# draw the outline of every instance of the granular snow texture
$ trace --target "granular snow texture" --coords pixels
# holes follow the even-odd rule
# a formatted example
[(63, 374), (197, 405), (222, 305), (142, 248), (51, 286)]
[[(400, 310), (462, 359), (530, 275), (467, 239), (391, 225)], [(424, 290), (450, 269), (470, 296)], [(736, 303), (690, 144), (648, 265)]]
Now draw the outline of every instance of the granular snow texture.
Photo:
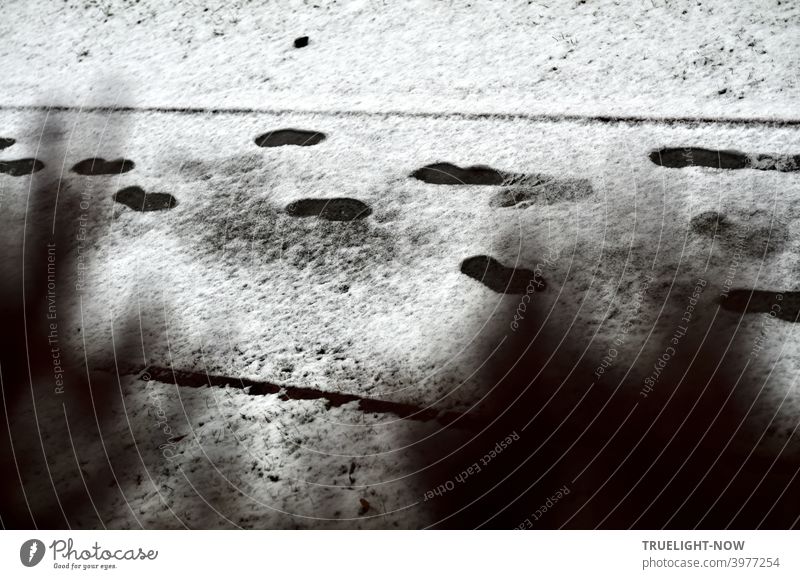
[[(190, 107), (325, 110), (410, 111), (434, 113), (496, 113), (679, 116), (795, 117), (800, 88), (792, 55), (800, 51), (799, 4), (778, 0), (761, 0), (733, 5), (727, 0), (592, 1), (475, 3), (460, 1), (367, 2), (358, 0), (315, 4), (297, 0), (264, 3), (138, 0), (39, 2), (16, 0), (6, 2), (0, 29), (1, 104), (145, 105), (159, 107)], [(298, 51), (292, 43), (301, 34), (314, 40)]]
[[(231, 3), (130, 1), (48, 3), (7, 1), (0, 27), (0, 185), (2, 273), (7, 284), (22, 284), (22, 240), (33, 228), (66, 230), (70, 241), (56, 250), (80, 265), (61, 273), (76, 292), (58, 290), (61, 344), (80, 359), (115, 402), (102, 447), (77, 423), (71, 433), (80, 458), (65, 446), (51, 469), (78, 463), (82, 476), (62, 483), (77, 493), (85, 483), (111, 489), (74, 521), (75, 527), (419, 528), (433, 521), (425, 503), (425, 441), (453, 438), (434, 421), (402, 420), (389, 413), (364, 413), (355, 403), (329, 407), (319, 398), (301, 400), (231, 388), (191, 388), (148, 378), (143, 369), (153, 366), (358, 396), (442, 411), (469, 412), (493, 380), (486, 353), (514, 338), (527, 295), (557, 328), (572, 328), (571, 345), (598, 364), (614, 350), (614, 362), (603, 366), (605, 387), (627, 374), (628, 384), (641, 385), (686, 311), (687, 289), (700, 277), (709, 283), (695, 316), (736, 325), (733, 347), (749, 352), (747, 375), (761, 387), (751, 409), (766, 445), (777, 449), (792, 442), (800, 404), (793, 386), (800, 367), (795, 323), (800, 217), (799, 128), (779, 124), (616, 122), (608, 116), (798, 119), (796, 2), (637, 2), (505, 3), (495, 8), (467, 3)], [(36, 410), (45, 444), (63, 444), (63, 407), (56, 396)], [(768, 296), (785, 293), (787, 308), (772, 321)], [(45, 472), (30, 473), (32, 497), (49, 484)], [(57, 212), (41, 212), (33, 191), (46, 191)], [(21, 456), (37, 451), (34, 439), (20, 441)], [(309, 44), (297, 50), (293, 39), (308, 35)], [(34, 377), (50, 389), (51, 373)], [(620, 393), (631, 402), (638, 388)]]

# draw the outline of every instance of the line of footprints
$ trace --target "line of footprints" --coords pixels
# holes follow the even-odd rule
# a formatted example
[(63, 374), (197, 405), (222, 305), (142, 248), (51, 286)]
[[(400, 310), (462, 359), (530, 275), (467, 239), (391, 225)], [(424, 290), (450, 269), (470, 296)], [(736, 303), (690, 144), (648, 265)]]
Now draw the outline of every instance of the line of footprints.
[[(589, 180), (576, 178), (557, 178), (547, 175), (503, 172), (484, 165), (461, 167), (445, 162), (438, 162), (418, 168), (409, 177), (436, 186), (488, 186), (501, 188), (489, 201), (490, 206), (497, 208), (524, 208), (533, 204), (577, 200), (591, 195), (592, 188)], [(800, 155), (747, 154), (736, 151), (713, 150), (693, 147), (663, 148), (649, 153), (649, 158), (654, 164), (669, 168), (703, 167), (729, 170), (746, 169), (800, 172)], [(491, 256), (477, 255), (463, 260), (460, 266), (461, 273), (483, 284), (494, 292), (506, 294), (523, 294), (535, 275), (531, 270), (506, 266)], [(313, 217), (330, 221), (349, 222), (367, 218), (372, 212), (371, 207), (360, 200), (349, 198), (302, 199), (289, 203), (285, 208), (286, 214), (300, 218)], [(129, 186), (118, 191), (113, 199), (133, 210), (143, 212), (169, 210), (179, 203), (170, 193), (148, 192), (137, 186)], [(283, 129), (267, 132), (257, 137), (254, 142), (258, 147), (313, 146), (325, 141), (327, 135), (317, 131)], [(769, 311), (776, 292), (764, 291), (734, 290), (724, 305), (729, 309), (754, 313)], [(83, 176), (116, 175), (134, 170), (135, 162), (125, 159), (106, 160), (102, 158), (88, 158), (73, 165), (72, 171)], [(44, 169), (44, 162), (31, 158), (0, 161), (0, 173), (15, 177), (30, 175)], [(781, 318), (796, 322), (800, 308), (800, 292), (785, 292)], [(714, 232), (730, 226), (724, 216), (704, 214), (692, 219), (692, 227), (697, 231), (708, 229), (708, 221), (714, 221)], [(11, 138), (0, 138), (0, 150), (10, 148), (16, 141)], [(543, 291), (547, 285), (537, 276), (536, 291)]]

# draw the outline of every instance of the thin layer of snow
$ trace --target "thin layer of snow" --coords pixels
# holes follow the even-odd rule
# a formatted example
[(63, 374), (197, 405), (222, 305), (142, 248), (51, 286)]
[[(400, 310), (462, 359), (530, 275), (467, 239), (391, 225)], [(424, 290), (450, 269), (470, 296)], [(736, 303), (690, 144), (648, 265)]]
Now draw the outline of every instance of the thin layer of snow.
[[(645, 270), (665, 279), (707, 276), (718, 291), (733, 258), (730, 244), (718, 242), (709, 263), (710, 240), (690, 230), (691, 217), (713, 209), (782, 241), (778, 249), (763, 256), (750, 249), (737, 271), (736, 286), (793, 291), (798, 251), (797, 173), (747, 170), (667, 169), (650, 162), (648, 153), (664, 146), (698, 146), (758, 153), (792, 153), (797, 142), (797, 129), (765, 127), (568, 124), (499, 120), (471, 121), (312, 115), (266, 115), (92, 114), (58, 113), (51, 116), (49, 134), (54, 150), (67, 150), (66, 167), (96, 152), (107, 158), (123, 156), (137, 162), (136, 170), (119, 176), (97, 177), (64, 176), (64, 208), (75, 203), (80, 192), (90, 192), (91, 269), (83, 296), (84, 334), (93, 356), (107, 356), (109, 321), (142, 318), (148, 325), (142, 362), (416, 403), (467, 408), (484, 386), (486, 349), (508, 335), (519, 296), (502, 296), (459, 272), (460, 262), (473, 255), (491, 255), (506, 265), (533, 269), (551, 252), (559, 257), (542, 272), (551, 287), (540, 298), (559, 324), (582, 327), (596, 357), (602, 357), (617, 334)], [(497, 208), (490, 203), (502, 186), (435, 186), (408, 177), (416, 168), (441, 160), (464, 166), (484, 163), (509, 172), (548, 175), (560, 180), (587, 178), (593, 190), (588, 197), (536, 203), (526, 208)], [(288, 216), (283, 207), (300, 198), (354, 197), (371, 206), (373, 214), (355, 224)], [(138, 213), (112, 201), (114, 191), (130, 184), (175, 195), (179, 206), (164, 212)], [(269, 129), (295, 127), (325, 132), (328, 138), (314, 147), (258, 148), (253, 139)], [(20, 142), (3, 155), (23, 156), (36, 150), (39, 118), (27, 113), (5, 113), (4, 125)], [(782, 399), (800, 362), (796, 351), (785, 348), (768, 384), (769, 401)], [(647, 307), (635, 326), (639, 339), (660, 319), (659, 332), (670, 333), (671, 309), (657, 317), (664, 291), (651, 290)], [(4, 203), (9, 216), (22, 217), (29, 179), (4, 177)], [(49, 168), (34, 177), (40, 183), (56, 177), (64, 160), (43, 157)], [(762, 329), (757, 317), (746, 318), (741, 339), (753, 341)], [(778, 354), (792, 326), (769, 334), (769, 351)], [(773, 360), (765, 353), (750, 370), (769, 372)], [(628, 369), (639, 346), (620, 356), (617, 368)], [(658, 346), (658, 332), (644, 350)]]
[[(537, 296), (556, 327), (580, 327), (590, 360), (604, 357), (628, 321), (633, 327), (609, 374), (647, 373), (683, 312), (685, 295), (668, 291), (670, 282), (706, 277), (717, 295), (734, 258), (730, 240), (705, 237), (690, 229), (691, 218), (712, 210), (777, 243), (766, 255), (749, 246), (735, 273), (735, 286), (794, 291), (800, 249), (799, 174), (749, 170), (668, 169), (652, 164), (647, 153), (665, 146), (740, 150), (750, 153), (798, 154), (798, 129), (757, 126), (533, 122), (519, 115), (554, 114), (797, 118), (797, 104), (797, 4), (777, 1), (744, 3), (679, 1), (469, 4), (336, 2), (319, 7), (298, 1), (271, 4), (131, 1), (49, 3), (8, 1), (0, 27), (0, 105), (85, 105), (341, 112), (215, 115), (52, 112), (42, 133), (45, 112), (0, 111), (0, 136), (17, 139), (0, 160), (38, 156), (48, 167), (31, 178), (0, 175), (1, 242), (18, 251), (30, 188), (60, 189), (59, 227), (77, 227), (77, 214), (87, 213), (87, 282), (78, 297), (59, 290), (58, 310), (75, 312), (74, 327), (61, 327), (63, 341), (97, 373), (115, 369), (112, 345), (132, 339), (141, 351), (126, 352), (123, 374), (151, 364), (464, 410), (492, 383), (485, 356), (509, 334), (520, 296), (503, 296), (459, 272), (459, 264), (469, 256), (488, 254), (505, 264), (533, 270), (548, 255), (558, 256), (542, 270), (549, 290)], [(122, 376), (116, 417), (104, 439), (119, 458), (116, 489), (97, 505), (108, 527), (419, 527), (432, 512), (416, 504), (427, 489), (414, 471), (427, 460), (418, 441), (437, 427), (362, 413), (351, 406), (324, 410), (322, 402), (253, 397), (232, 389), (190, 389)], [(800, 408), (792, 383), (800, 367), (793, 325), (778, 321), (765, 333), (762, 315), (744, 316), (736, 339), (745, 350), (760, 344), (763, 349), (749, 367), (754, 383), (766, 382), (753, 414), (767, 417), (779, 409), (771, 443), (782, 446)], [(414, 170), (434, 162), (487, 165), (510, 172), (550, 176), (575, 198), (536, 200), (527, 207), (496, 207), (503, 186), (436, 186), (409, 178)], [(297, 199), (351, 197), (370, 205), (373, 214), (356, 224), (288, 216), (283, 209)], [(166, 212), (138, 213), (113, 202), (114, 191), (130, 185), (174, 195), (179, 204)], [(258, 148), (254, 138), (279, 127), (323, 131), (328, 138), (314, 147)], [(94, 156), (133, 159), (137, 168), (122, 175), (86, 178), (68, 172), (73, 163)], [(106, 486), (103, 450), (77, 425), (73, 433), (87, 477)], [(39, 408), (46, 444), (60, 443), (62, 406)], [(649, 289), (638, 318), (629, 309), (651, 268), (660, 282)], [(6, 280), (19, 278), (13, 250), (1, 262)], [(514, 114), (515, 118), (457, 118), (467, 113)], [(165, 425), (180, 439), (164, 455)], [(48, 483), (42, 473), (33, 473), (31, 491)], [(311, 44), (296, 50), (291, 41), (304, 34)], [(30, 226), (51, 224), (33, 211)], [(55, 460), (73, 461), (68, 448)]]
[[(800, 50), (800, 7), (794, 2), (763, 0), (732, 5), (728, 0), (677, 0), (468, 3), (461, 1), (437, 2), (312, 3), (299, 0), (266, 3), (182, 1), (176, 2), (113, 0), (99, 3), (14, 0), (6, 3), (0, 30), (0, 104), (128, 105), (162, 107), (257, 108), (271, 110), (318, 110), (408, 111), (434, 113), (549, 114), (758, 117), (796, 118), (800, 86), (793, 56)], [(310, 45), (295, 50), (293, 39), (309, 35)]]

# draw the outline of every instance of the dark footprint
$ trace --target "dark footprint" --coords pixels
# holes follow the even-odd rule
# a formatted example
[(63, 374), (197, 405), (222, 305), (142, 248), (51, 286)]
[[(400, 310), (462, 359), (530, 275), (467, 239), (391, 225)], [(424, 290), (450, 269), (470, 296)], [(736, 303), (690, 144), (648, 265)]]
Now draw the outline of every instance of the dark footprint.
[(720, 214), (715, 211), (707, 211), (696, 216), (691, 219), (690, 224), (691, 229), (696, 233), (706, 236), (712, 236), (721, 234), (731, 229), (732, 225), (725, 215)]
[(652, 162), (658, 165), (671, 168), (681, 168), (694, 166), (729, 169), (740, 169), (748, 167), (748, 157), (743, 153), (735, 151), (721, 151), (687, 147), (685, 148), (665, 148), (651, 152), (649, 157)]
[(11, 138), (0, 138), (0, 150), (7, 148), (11, 146), (16, 143), (15, 139)]
[(769, 313), (784, 321), (796, 322), (800, 313), (800, 291), (781, 292), (741, 289), (733, 289), (726, 298), (721, 298), (721, 305), (725, 309), (741, 313)]
[(27, 158), (10, 161), (0, 161), (0, 173), (4, 173), (13, 176), (22, 176), (31, 174), (40, 171), (45, 167), (44, 163), (36, 159)]
[(772, 155), (765, 154), (756, 156), (750, 160), (750, 168), (760, 170), (773, 170), (781, 172), (795, 172), (800, 171), (800, 155)]
[(665, 148), (650, 152), (649, 157), (652, 162), (658, 165), (671, 168), (700, 167), (727, 169), (741, 169), (774, 170), (784, 172), (800, 171), (800, 155), (748, 155), (741, 152), (729, 150), (713, 150), (690, 147), (683, 148)]
[(542, 291), (547, 287), (543, 278), (532, 271), (526, 269), (506, 267), (490, 256), (480, 255), (468, 258), (461, 262), (460, 272), (481, 283), (497, 293), (514, 294), (523, 294), (535, 291)]
[(119, 174), (131, 171), (135, 166), (134, 162), (126, 159), (118, 159), (107, 161), (102, 158), (90, 158), (82, 161), (73, 166), (72, 171), (79, 174), (90, 176)]
[(573, 201), (588, 197), (594, 192), (590, 182), (585, 179), (560, 179), (544, 176), (539, 176), (534, 179), (529, 176), (530, 184), (526, 183), (524, 187), (515, 187), (502, 190), (493, 196), (489, 202), (490, 207), (500, 208), (515, 207), (524, 208), (536, 203), (549, 204), (558, 202)]
[(141, 188), (137, 186), (130, 186), (122, 189), (115, 194), (114, 200), (134, 210), (143, 212), (150, 211), (168, 210), (176, 206), (178, 201), (171, 194), (165, 193), (147, 193)]
[(734, 252), (739, 251), (746, 255), (760, 257), (777, 253), (783, 251), (789, 239), (789, 232), (786, 225), (769, 214), (755, 211), (750, 214), (747, 220), (733, 221), (726, 216), (713, 211), (708, 211), (693, 217), (690, 222), (691, 229), (697, 234), (718, 240), (721, 246), (728, 251)]
[(534, 204), (538, 199), (547, 202), (547, 198), (543, 196), (541, 188), (544, 182), (536, 182), (529, 187), (523, 188), (512, 188), (504, 189), (493, 195), (489, 202), (489, 207), (500, 208), (504, 208), (513, 207), (524, 208)]
[(524, 175), (501, 172), (490, 167), (481, 165), (463, 168), (447, 163), (434, 163), (418, 169), (412, 173), (411, 177), (431, 184), (454, 185), (501, 185), (524, 178)]
[(255, 140), (256, 145), (260, 147), (276, 147), (288, 145), (301, 146), (311, 146), (316, 145), (326, 139), (326, 135), (320, 132), (291, 129), (284, 129), (282, 130), (272, 131), (259, 136)]
[(349, 198), (335, 198), (331, 199), (302, 199), (288, 204), (285, 209), (286, 213), (295, 217), (316, 217), (331, 221), (350, 221), (367, 218), (372, 212), (370, 206), (358, 200)]

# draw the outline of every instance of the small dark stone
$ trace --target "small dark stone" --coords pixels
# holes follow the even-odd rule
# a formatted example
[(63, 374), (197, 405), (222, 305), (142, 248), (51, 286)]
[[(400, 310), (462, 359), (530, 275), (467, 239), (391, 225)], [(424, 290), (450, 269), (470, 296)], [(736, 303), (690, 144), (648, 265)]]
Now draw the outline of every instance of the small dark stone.
[(294, 40), (294, 47), (297, 48), (301, 48), (307, 46), (309, 43), (309, 37), (307, 36), (301, 36), (303, 37), (299, 37)]
[(7, 148), (11, 146), (15, 143), (15, 139), (11, 138), (0, 138), (0, 150)]

